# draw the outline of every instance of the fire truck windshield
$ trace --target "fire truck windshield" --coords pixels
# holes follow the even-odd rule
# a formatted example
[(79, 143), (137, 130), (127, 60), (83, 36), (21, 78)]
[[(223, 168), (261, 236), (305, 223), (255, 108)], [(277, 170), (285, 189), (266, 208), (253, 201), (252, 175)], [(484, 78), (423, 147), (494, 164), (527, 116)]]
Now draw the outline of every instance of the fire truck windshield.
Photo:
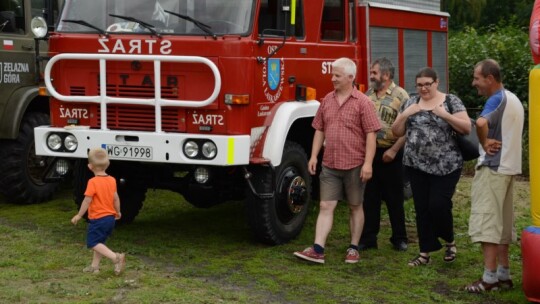
[[(111, 34), (134, 33), (149, 33), (153, 32), (139, 23), (117, 18), (111, 15), (128, 16), (152, 26), (157, 33), (169, 35), (207, 35), (211, 34), (220, 35), (247, 35), (251, 30), (254, 8), (254, 1), (250, 0), (154, 0), (66, 0), (57, 28), (57, 32), (64, 32), (83, 33), (96, 32), (95, 28), (104, 29)], [(79, 23), (69, 22), (62, 22), (62, 20), (79, 20)], [(181, 18), (177, 15), (186, 16), (190, 18)], [(201, 28), (200, 24), (209, 26)], [(93, 27), (85, 25), (90, 23)]]

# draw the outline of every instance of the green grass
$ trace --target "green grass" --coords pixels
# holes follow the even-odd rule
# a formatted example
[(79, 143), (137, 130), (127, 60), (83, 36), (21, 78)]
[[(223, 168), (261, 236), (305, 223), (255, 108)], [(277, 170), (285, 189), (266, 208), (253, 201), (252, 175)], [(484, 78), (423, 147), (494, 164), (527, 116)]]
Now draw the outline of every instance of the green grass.
[[(242, 202), (233, 202), (207, 209), (196, 209), (184, 202), (181, 196), (167, 191), (149, 191), (143, 209), (133, 224), (117, 228), (108, 243), (110, 249), (128, 252), (126, 272), (120, 276), (114, 276), (110, 261), (103, 260), (101, 273), (94, 275), (82, 273), (81, 269), (90, 263), (92, 253), (85, 248), (85, 222), (73, 227), (69, 221), (76, 211), (70, 189), (64, 189), (51, 201), (44, 204), (20, 206), (0, 203), (0, 303), (374, 303), (528, 303), (521, 289), (521, 256), (518, 244), (511, 245), (511, 269), (516, 286), (513, 290), (480, 295), (470, 295), (459, 289), (482, 275), (482, 258), (479, 246), (471, 243), (467, 235), (469, 209), (470, 178), (465, 177), (460, 181), (454, 200), (454, 209), (458, 259), (452, 264), (443, 264), (443, 251), (432, 254), (433, 263), (427, 267), (411, 268), (405, 264), (418, 252), (412, 201), (406, 202), (407, 226), (411, 240), (409, 251), (404, 253), (392, 250), (388, 240), (390, 231), (387, 215), (384, 210), (378, 249), (361, 253), (361, 262), (355, 265), (348, 265), (342, 262), (349, 239), (347, 206), (342, 204), (338, 207), (333, 228), (327, 244), (326, 265), (313, 265), (297, 260), (291, 253), (304, 248), (313, 242), (314, 224), (318, 209), (315, 203), (302, 234), (296, 240), (284, 245), (271, 247), (254, 242), (245, 221)], [(530, 225), (529, 182), (519, 182), (516, 186), (516, 230), (520, 233), (522, 229)]]

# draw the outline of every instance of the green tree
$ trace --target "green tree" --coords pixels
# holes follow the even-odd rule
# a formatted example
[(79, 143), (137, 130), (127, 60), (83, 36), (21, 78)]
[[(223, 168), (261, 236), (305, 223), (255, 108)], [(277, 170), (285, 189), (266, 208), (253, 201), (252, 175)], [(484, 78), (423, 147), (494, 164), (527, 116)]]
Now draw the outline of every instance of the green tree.
[(444, 11), (449, 12), (450, 16), (450, 30), (457, 30), (461, 29), (466, 26), (476, 26), (479, 24), (482, 17), (482, 14), (486, 6), (488, 0), (441, 0), (441, 9)]
[(485, 98), (479, 97), (475, 88), (471, 86), (474, 65), (483, 59), (490, 58), (497, 60), (501, 66), (503, 77), (503, 82), (506, 88), (516, 94), (522, 102), (526, 112), (524, 130), (523, 151), (522, 155), (523, 163), (523, 174), (527, 176), (529, 171), (528, 152), (528, 104), (529, 72), (533, 65), (532, 56), (530, 52), (528, 32), (515, 25), (496, 25), (488, 27), (482, 33), (471, 27), (467, 27), (461, 32), (453, 32), (449, 39), (449, 82), (450, 92), (460, 97), (469, 111), (471, 117), (476, 118), (485, 102)]
[(528, 31), (528, 28), (532, 11), (534, 0), (507, 0), (503, 1), (497, 0), (487, 0), (487, 4), (484, 10), (483, 10), (481, 19), (478, 25), (481, 27), (486, 27), (493, 24), (498, 23), (497, 20), (512, 20), (513, 23), (524, 30)]
[(441, 9), (450, 14), (450, 22), (449, 26), (451, 31), (458, 31), (462, 30), (466, 27), (474, 27), (478, 29), (483, 30), (502, 21), (508, 22), (508, 20), (519, 27), (528, 28), (534, 0), (507, 0), (503, 1), (499, 0), (441, 0)]

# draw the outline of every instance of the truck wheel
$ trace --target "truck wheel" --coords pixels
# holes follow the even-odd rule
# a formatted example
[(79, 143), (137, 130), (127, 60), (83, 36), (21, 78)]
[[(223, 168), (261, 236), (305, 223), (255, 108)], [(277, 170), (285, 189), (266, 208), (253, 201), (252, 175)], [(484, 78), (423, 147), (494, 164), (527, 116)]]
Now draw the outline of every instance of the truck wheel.
[(0, 192), (6, 197), (6, 201), (17, 204), (33, 204), (42, 202), (50, 199), (58, 186), (60, 182), (50, 183), (43, 182), (42, 178), (53, 157), (48, 157), (38, 156), (35, 154), (34, 131), (35, 127), (49, 124), (49, 118), (47, 114), (36, 112), (32, 112), (25, 115), (21, 123), (19, 134), (18, 138), (13, 140), (4, 140), (0, 142), (1, 147), (0, 156), (0, 172), (2, 173), (0, 177)]
[(270, 169), (260, 166), (251, 168), (253, 173), (252, 180), (255, 189), (260, 193), (274, 192), (274, 197), (270, 199), (261, 199), (248, 190), (246, 202), (246, 207), (248, 222), (256, 238), (262, 242), (274, 245), (285, 243), (298, 236), (302, 229), (311, 203), (311, 177), (308, 171), (308, 163), (305, 151), (301, 146), (294, 142), (287, 141), (284, 148), (281, 165), (275, 168), (275, 185), (271, 185), (272, 175)]
[[(117, 191), (120, 198), (120, 202), (122, 217), (118, 222), (121, 224), (133, 222), (143, 205), (145, 198), (147, 187), (139, 184), (135, 182), (131, 184), (131, 180), (124, 178), (130, 171), (128, 170), (121, 176), (122, 168), (127, 168), (127, 166), (118, 165), (117, 167), (112, 161), (110, 168), (107, 170), (110, 175), (115, 177), (117, 181)], [(76, 160), (74, 167), (74, 199), (77, 206), (79, 209), (82, 202), (88, 181), (93, 175), (87, 166), (87, 159), (82, 160)]]

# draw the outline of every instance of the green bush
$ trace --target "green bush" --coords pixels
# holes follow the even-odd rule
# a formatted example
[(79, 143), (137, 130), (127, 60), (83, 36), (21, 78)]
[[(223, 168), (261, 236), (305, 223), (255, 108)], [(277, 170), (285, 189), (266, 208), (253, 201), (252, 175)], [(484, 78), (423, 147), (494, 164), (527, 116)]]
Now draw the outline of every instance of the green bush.
[(474, 65), (483, 59), (490, 58), (497, 60), (501, 66), (504, 84), (506, 88), (516, 94), (523, 104), (525, 109), (525, 117), (523, 149), (523, 174), (528, 176), (529, 172), (528, 153), (528, 104), (529, 72), (533, 65), (532, 57), (530, 52), (528, 32), (513, 25), (499, 25), (488, 28), (485, 32), (480, 32), (473, 28), (467, 27), (464, 31), (451, 33), (449, 40), (449, 82), (450, 92), (460, 97), (465, 104), (472, 118), (477, 116), (485, 102), (485, 98), (478, 96), (476, 89), (472, 85)]

